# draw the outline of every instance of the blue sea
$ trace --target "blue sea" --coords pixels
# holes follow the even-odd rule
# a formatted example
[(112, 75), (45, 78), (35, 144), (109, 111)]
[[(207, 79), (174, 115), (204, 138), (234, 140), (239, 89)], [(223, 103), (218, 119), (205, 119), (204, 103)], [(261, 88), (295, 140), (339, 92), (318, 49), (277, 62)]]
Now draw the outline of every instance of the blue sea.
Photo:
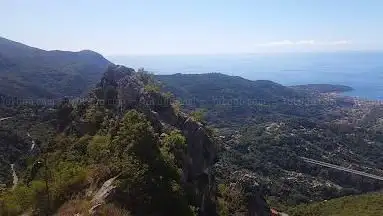
[(240, 76), (252, 80), (271, 80), (284, 85), (311, 84), (312, 83), (340, 84), (353, 87), (354, 91), (345, 93), (346, 95), (369, 99), (383, 100), (383, 52), (341, 52), (337, 53), (294, 53), (272, 54), (246, 54), (236, 55), (164, 56), (117, 56), (108, 58), (115, 63), (124, 65), (135, 68), (143, 67), (147, 70), (156, 74), (193, 73), (202, 73), (217, 72), (230, 75)]

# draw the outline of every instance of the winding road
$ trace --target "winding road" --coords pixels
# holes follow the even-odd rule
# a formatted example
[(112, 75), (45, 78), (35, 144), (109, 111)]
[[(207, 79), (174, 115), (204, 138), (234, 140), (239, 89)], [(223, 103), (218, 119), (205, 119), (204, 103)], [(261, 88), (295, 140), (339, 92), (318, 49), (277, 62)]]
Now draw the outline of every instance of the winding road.
[(31, 137), (30, 133), (27, 133), (27, 135), (31, 140), (32, 144), (30, 150), (31, 152), (33, 150), (36, 144), (32, 137)]
[[(11, 170), (13, 178), (13, 182), (12, 191), (16, 187), (19, 181), (17, 174), (14, 168), (14, 164), (10, 164), (11, 168)], [(31, 139), (32, 143), (30, 151), (31, 149), (31, 152), (34, 148), (36, 144), (35, 142), (29, 133), (27, 133), (27, 136)], [(0, 121), (2, 121), (13, 118), (14, 117), (3, 117), (5, 118), (0, 118)]]
[[(14, 164), (10, 164), (11, 168), (11, 170), (13, 178), (13, 183), (12, 190), (16, 188), (17, 185), (19, 180), (15, 170), (14, 168)], [(11, 118), (13, 117), (3, 117), (5, 118), (0, 118), (0, 121), (3, 121)]]
[(0, 118), (0, 121), (3, 121), (11, 118), (13, 117), (7, 117), (3, 118)]
[(320, 161), (303, 157), (301, 157), (305, 162), (322, 166), (339, 170), (355, 174), (367, 177), (374, 179), (383, 181), (383, 177), (375, 175), (360, 171), (336, 165)]

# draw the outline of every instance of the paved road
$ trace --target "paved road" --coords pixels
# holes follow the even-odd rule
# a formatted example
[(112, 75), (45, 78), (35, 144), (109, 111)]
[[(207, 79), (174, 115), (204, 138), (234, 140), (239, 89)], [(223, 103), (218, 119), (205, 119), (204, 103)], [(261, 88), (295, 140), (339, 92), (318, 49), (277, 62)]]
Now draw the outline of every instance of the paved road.
[(11, 118), (13, 117), (6, 117), (4, 118), (0, 118), (0, 121), (6, 120)]
[(360, 171), (351, 169), (344, 167), (328, 163), (311, 159), (303, 157), (301, 157), (305, 162), (322, 166), (339, 170), (355, 174), (371, 178), (378, 180), (379, 180), (383, 181), (383, 177), (375, 175)]

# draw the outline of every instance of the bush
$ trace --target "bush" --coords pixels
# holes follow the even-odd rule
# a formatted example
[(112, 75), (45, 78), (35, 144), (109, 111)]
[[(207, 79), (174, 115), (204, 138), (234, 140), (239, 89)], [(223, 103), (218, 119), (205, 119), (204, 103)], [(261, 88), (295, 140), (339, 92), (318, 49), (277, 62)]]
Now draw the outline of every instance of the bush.
[(179, 114), (181, 112), (181, 108), (182, 104), (181, 105), (180, 101), (177, 100), (173, 102), (172, 105), (173, 109), (175, 113), (175, 114)]
[(105, 204), (107, 205), (103, 205), (97, 212), (99, 216), (131, 216), (131, 214), (127, 211), (121, 208), (120, 208), (113, 204)]
[(87, 170), (79, 164), (72, 162), (60, 162), (55, 168), (52, 174), (52, 189), (53, 197), (56, 201), (60, 202), (60, 200), (64, 200), (70, 197), (73, 193), (77, 193), (83, 187), (86, 182), (87, 176)]
[(89, 154), (89, 159), (93, 162), (100, 162), (104, 159), (108, 159), (107, 158), (110, 153), (110, 148), (109, 150), (110, 144), (110, 138), (106, 136), (95, 135), (88, 145), (87, 150), (88, 156)]
[(206, 111), (203, 109), (199, 109), (197, 110), (196, 110), (190, 113), (190, 115), (195, 121), (199, 121), (199, 122), (203, 123), (205, 122), (204, 117), (205, 119)]
[(172, 130), (169, 135), (167, 135), (163, 138), (162, 143), (161, 151), (163, 155), (163, 156), (170, 166), (173, 167), (181, 168), (183, 160), (185, 156), (186, 150), (186, 138), (177, 130)]
[(73, 216), (77, 214), (86, 215), (88, 215), (88, 212), (91, 207), (89, 201), (83, 200), (70, 200), (62, 205), (57, 212), (57, 215), (62, 216)]
[(32, 181), (29, 187), (25, 185), (19, 185), (12, 191), (7, 192), (2, 198), (1, 202), (2, 204), (0, 208), (0, 215), (10, 215), (8, 216), (18, 215), (23, 212), (32, 207), (35, 209), (41, 208), (41, 203), (46, 200), (41, 199), (41, 194), (45, 194), (46, 188), (44, 182), (40, 181)]
[(155, 84), (148, 84), (144, 86), (144, 90), (150, 93), (156, 93), (160, 92), (160, 86), (159, 86)]

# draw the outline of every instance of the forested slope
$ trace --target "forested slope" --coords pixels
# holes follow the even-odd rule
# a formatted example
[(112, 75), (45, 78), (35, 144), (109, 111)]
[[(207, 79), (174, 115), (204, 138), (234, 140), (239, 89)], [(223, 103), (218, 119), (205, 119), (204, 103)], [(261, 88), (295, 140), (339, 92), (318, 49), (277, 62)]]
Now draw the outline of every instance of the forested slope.
[(0, 37), (0, 92), (5, 95), (23, 98), (61, 98), (65, 96), (79, 96), (91, 88), (101, 78), (102, 74), (111, 63), (99, 54), (88, 50), (78, 52), (58, 51), (60, 50), (47, 51), (32, 47)]
[[(248, 175), (260, 184), (269, 201), (276, 207), (292, 206), (297, 204), (323, 200), (346, 195), (378, 190), (383, 187), (383, 182), (307, 163), (300, 157), (305, 157), (363, 171), (382, 176), (383, 141), (382, 137), (381, 104), (340, 96), (332, 93), (336, 88), (348, 89), (347, 87), (330, 85), (313, 85), (294, 87), (287, 87), (268, 81), (251, 81), (238, 77), (212, 73), (191, 75), (187, 74), (180, 74), (161, 76), (157, 76), (162, 83), (164, 89), (171, 91), (183, 102), (182, 106), (184, 109), (204, 117), (207, 123), (214, 125), (223, 145), (220, 155), (220, 159), (216, 166), (221, 183), (228, 185), (238, 181), (241, 176)], [(323, 93), (330, 90), (331, 94)], [(241, 173), (236, 176), (231, 173)]]

